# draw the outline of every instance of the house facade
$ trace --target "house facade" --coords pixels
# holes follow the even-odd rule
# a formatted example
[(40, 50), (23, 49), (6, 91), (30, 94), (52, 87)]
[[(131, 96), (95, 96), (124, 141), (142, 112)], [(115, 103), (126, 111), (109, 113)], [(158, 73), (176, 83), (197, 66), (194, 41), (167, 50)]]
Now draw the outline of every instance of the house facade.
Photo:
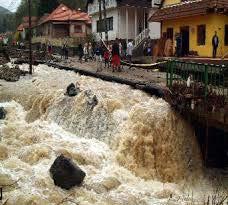
[(91, 33), (91, 20), (87, 13), (83, 12), (79, 10), (73, 10), (69, 8), (63, 4), (60, 4), (51, 14), (47, 14), (40, 18), (40, 19), (36, 27), (36, 36), (44, 36), (50, 38), (61, 38), (72, 37), (70, 38), (77, 37), (85, 37), (89, 34)]
[[(26, 31), (28, 30), (29, 26), (29, 18), (30, 17), (26, 16), (22, 18), (22, 22), (17, 28), (17, 32), (21, 32), (20, 33), (22, 37), (22, 39), (25, 39), (26, 35)], [(38, 19), (36, 16), (32, 16), (31, 19), (31, 25), (32, 27), (36, 26)]]
[[(150, 37), (154, 39), (160, 37), (160, 23), (155, 22), (148, 23), (148, 19), (152, 14), (155, 10), (155, 6), (153, 10), (151, 0), (141, 0), (140, 2), (135, 0), (106, 0), (107, 25), (108, 31), (108, 36), (109, 40), (114, 40), (115, 38), (126, 39), (126, 40), (130, 39), (134, 39), (144, 30), (148, 28), (150, 29)], [(99, 18), (99, 5), (98, 0), (88, 0), (87, 3), (88, 13), (92, 18), (92, 33), (102, 33), (102, 38), (105, 39), (104, 17), (100, 23)], [(103, 4), (102, 6), (102, 12), (103, 10)]]
[(226, 0), (163, 0), (161, 8), (151, 16), (150, 21), (154, 21), (161, 22), (162, 27), (161, 29), (163, 34), (166, 34), (167, 38), (171, 39), (174, 43), (173, 44), (173, 52), (175, 52), (177, 45), (176, 41), (176, 37), (179, 36), (181, 43), (180, 42), (181, 55), (185, 56), (189, 54), (194, 53), (202, 57), (211, 57), (213, 49), (212, 44), (212, 39), (216, 31), (219, 38), (219, 46), (217, 52), (217, 56), (221, 57), (228, 52), (228, 1)]

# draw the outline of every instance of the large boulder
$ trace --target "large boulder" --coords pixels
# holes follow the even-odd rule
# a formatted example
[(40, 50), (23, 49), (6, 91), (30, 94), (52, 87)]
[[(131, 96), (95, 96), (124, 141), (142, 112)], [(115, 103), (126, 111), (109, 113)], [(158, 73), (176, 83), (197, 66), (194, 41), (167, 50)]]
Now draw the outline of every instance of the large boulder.
[(66, 95), (70, 96), (68, 97), (73, 97), (77, 95), (80, 91), (80, 89), (77, 85), (76, 87), (72, 82), (67, 88), (66, 93)]
[(75, 186), (80, 186), (82, 183), (86, 175), (84, 171), (79, 168), (72, 160), (62, 155), (58, 156), (52, 165), (50, 169), (50, 172), (55, 184), (55, 185), (68, 190)]
[(0, 120), (5, 119), (7, 113), (5, 109), (2, 107), (0, 107)]
[(20, 79), (21, 71), (19, 68), (20, 67), (14, 67), (10, 68), (10, 67), (6, 65), (2, 65), (4, 66), (0, 67), (0, 79), (3, 79), (7, 81), (14, 82), (19, 80)]

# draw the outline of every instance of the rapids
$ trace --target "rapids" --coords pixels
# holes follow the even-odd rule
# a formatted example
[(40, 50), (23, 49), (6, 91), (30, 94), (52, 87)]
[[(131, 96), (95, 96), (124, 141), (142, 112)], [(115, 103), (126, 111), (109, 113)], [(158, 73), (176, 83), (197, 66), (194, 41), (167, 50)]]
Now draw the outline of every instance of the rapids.
[[(3, 106), (7, 111), (7, 118), (0, 121), (0, 186), (4, 187), (3, 198), (8, 200), (6, 205), (19, 205), (74, 204), (87, 205), (91, 204), (104, 205), (141, 205), (166, 204), (185, 205), (194, 203), (202, 205), (206, 196), (211, 194), (217, 185), (214, 172), (208, 176), (203, 168), (200, 151), (192, 127), (177, 114), (173, 112), (165, 101), (150, 96), (140, 91), (131, 89), (129, 86), (106, 82), (94, 78), (82, 76), (73, 72), (61, 71), (44, 65), (40, 65), (35, 68), (34, 77), (28, 76), (22, 77), (17, 83), (10, 83), (0, 80), (0, 107)], [(71, 158), (87, 173), (83, 186), (69, 191), (65, 191), (54, 185), (49, 173), (49, 169), (56, 157), (61, 154)], [(78, 82), (82, 91), (78, 96), (71, 98), (64, 95), (65, 89), (72, 82)], [(99, 103), (94, 107), (89, 103), (91, 95), (96, 95)], [(21, 69), (28, 69), (28, 65), (22, 65)]]

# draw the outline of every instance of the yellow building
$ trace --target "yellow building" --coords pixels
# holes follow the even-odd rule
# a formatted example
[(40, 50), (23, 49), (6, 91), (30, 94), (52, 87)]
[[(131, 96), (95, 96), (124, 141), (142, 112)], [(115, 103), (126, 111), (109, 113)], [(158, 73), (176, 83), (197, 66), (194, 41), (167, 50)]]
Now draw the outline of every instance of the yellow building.
[[(219, 41), (219, 45), (217, 51), (217, 56), (221, 57), (226, 53), (228, 53), (228, 0), (163, 0), (161, 7), (158, 11), (154, 13), (150, 19), (150, 21), (154, 21), (161, 22), (163, 37), (165, 33), (167, 37), (173, 40), (173, 52), (175, 53), (177, 46), (182, 56), (191, 55), (196, 55), (203, 57), (211, 57), (213, 51), (212, 40), (216, 30)], [(176, 40), (179, 35), (179, 41)]]

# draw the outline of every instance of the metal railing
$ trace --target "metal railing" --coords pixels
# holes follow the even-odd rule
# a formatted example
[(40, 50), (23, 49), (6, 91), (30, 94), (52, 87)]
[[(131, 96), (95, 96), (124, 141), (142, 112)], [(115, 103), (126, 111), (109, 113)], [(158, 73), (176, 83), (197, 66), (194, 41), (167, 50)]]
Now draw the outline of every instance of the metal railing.
[(192, 83), (194, 83), (202, 86), (204, 90), (204, 94), (206, 98), (209, 91), (212, 91), (218, 95), (222, 95), (228, 97), (228, 65), (221, 65), (207, 64), (192, 62), (186, 62), (178, 60), (169, 60), (167, 64), (166, 65), (167, 85), (170, 89), (175, 84), (183, 84), (183, 83), (187, 84), (187, 81), (190, 76), (190, 78)]
[(149, 33), (150, 31), (148, 28), (144, 30), (137, 36), (136, 37), (134, 41), (134, 48), (137, 48), (143, 40), (149, 37)]

